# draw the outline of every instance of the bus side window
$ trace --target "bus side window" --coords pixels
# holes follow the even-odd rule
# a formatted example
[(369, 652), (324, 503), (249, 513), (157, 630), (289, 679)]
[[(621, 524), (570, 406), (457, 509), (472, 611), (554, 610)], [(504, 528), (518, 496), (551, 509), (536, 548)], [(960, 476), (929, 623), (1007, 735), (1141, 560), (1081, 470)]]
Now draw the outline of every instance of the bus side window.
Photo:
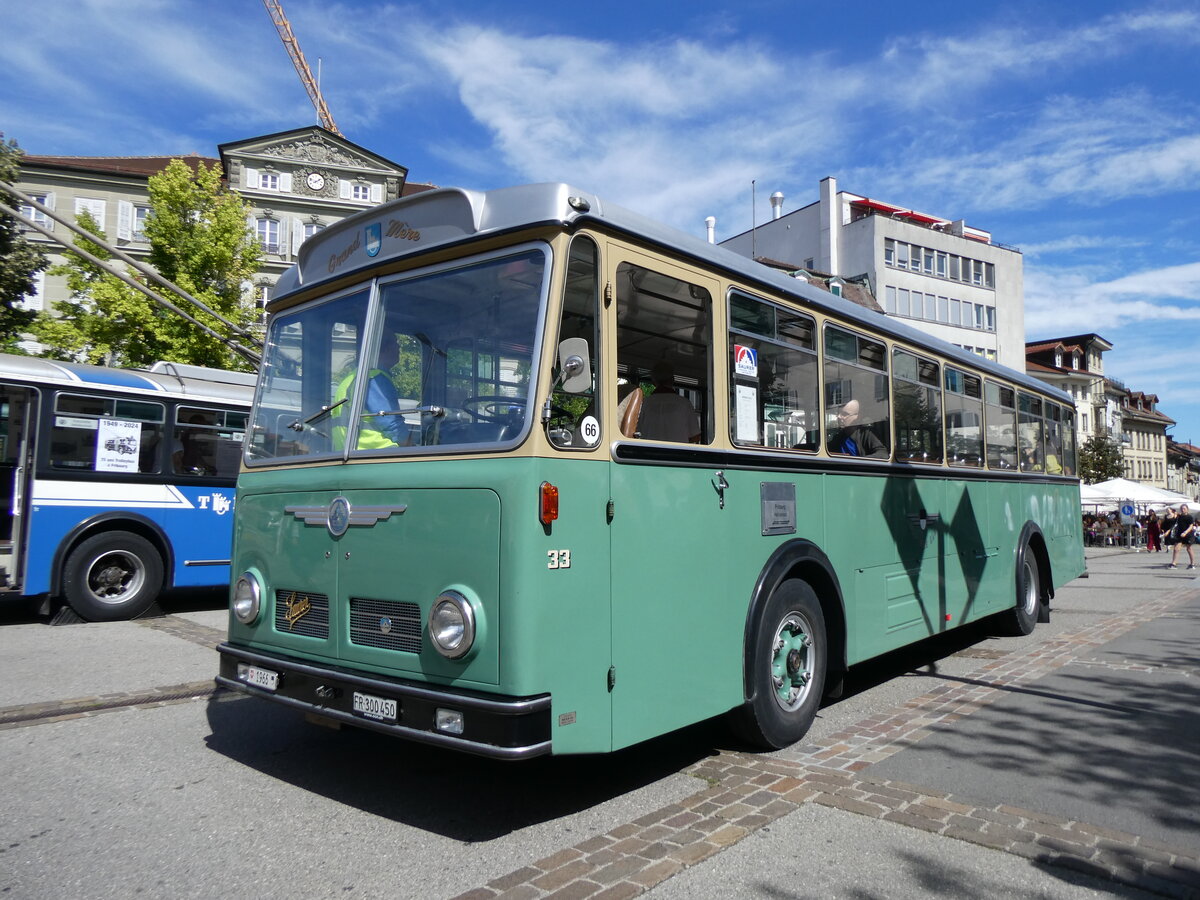
[[(564, 299), (556, 347), (550, 420), (546, 432), (551, 443), (561, 449), (586, 449), (600, 444), (601, 420), (596, 398), (596, 389), (600, 376), (598, 365), (599, 339), (597, 311), (599, 296), (599, 252), (595, 242), (584, 234), (572, 240), (564, 286)], [(564, 387), (563, 360), (557, 349), (572, 338), (583, 339), (587, 345), (587, 363), (592, 376), (590, 385), (583, 392), (568, 392)]]
[(940, 370), (937, 363), (896, 348), (893, 352), (893, 389), (895, 412), (896, 459), (922, 463), (941, 464), (943, 456)]
[(825, 358), (824, 369), (827, 418), (827, 450), (832, 454), (887, 459), (890, 455), (890, 415), (886, 349), (884, 344), (828, 324), (825, 329)]
[(1007, 470), (1017, 469), (1016, 405), (1014, 389), (988, 380), (985, 384), (985, 411), (987, 460), (989, 468)]
[(982, 467), (983, 463), (983, 411), (981, 378), (947, 367), (944, 371), (945, 401), (945, 425), (949, 465), (956, 466)]
[(737, 291), (731, 291), (729, 299), (730, 391), (731, 438), (735, 444), (816, 451), (819, 446), (819, 375), (815, 344), (815, 322), (811, 317), (761, 301)]
[(644, 394), (634, 434), (640, 439), (708, 444), (712, 442), (712, 386), (711, 382), (712, 304), (708, 289), (628, 263), (621, 263), (617, 269), (618, 361), (625, 383), (618, 377), (618, 395), (625, 397), (633, 382)]

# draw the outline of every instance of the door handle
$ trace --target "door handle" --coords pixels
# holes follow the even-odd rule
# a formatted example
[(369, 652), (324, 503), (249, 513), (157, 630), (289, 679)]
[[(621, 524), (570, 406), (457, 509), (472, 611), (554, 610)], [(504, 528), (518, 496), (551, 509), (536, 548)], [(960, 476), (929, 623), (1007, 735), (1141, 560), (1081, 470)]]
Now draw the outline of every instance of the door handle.
[(713, 486), (717, 493), (719, 498), (719, 508), (724, 510), (725, 502), (724, 491), (729, 488), (729, 484), (725, 478), (722, 470), (716, 471), (716, 477), (712, 482)]

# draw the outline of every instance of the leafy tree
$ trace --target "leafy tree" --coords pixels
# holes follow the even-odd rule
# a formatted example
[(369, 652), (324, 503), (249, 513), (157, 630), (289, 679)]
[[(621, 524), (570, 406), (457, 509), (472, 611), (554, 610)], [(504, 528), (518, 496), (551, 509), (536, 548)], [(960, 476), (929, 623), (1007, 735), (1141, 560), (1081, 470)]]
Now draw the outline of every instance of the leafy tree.
[[(194, 172), (178, 158), (148, 180), (151, 212), (144, 229), (150, 245), (149, 262), (159, 273), (226, 318), (244, 327), (255, 317), (252, 306), (243, 302), (242, 289), (257, 270), (261, 246), (246, 227), (247, 205), (240, 197), (222, 188), (219, 167), (200, 164)], [(56, 316), (42, 314), (32, 330), (53, 356), (117, 365), (142, 366), (161, 359), (222, 368), (246, 369), (248, 365), (220, 340), (207, 334), (182, 317), (162, 307), (79, 255), (67, 252), (68, 262), (50, 271), (65, 276), (73, 298), (55, 303)], [(228, 334), (228, 327), (190, 303), (149, 284), (177, 305), (220, 334)], [(84, 211), (77, 220), (84, 230), (103, 236), (98, 224)], [(79, 237), (75, 243), (104, 260), (110, 255)], [(132, 277), (145, 281), (141, 275), (130, 271)]]
[[(17, 220), (11, 216), (0, 213), (0, 350), (8, 352), (21, 352), (17, 345), (37, 316), (36, 311), (25, 309), (20, 305), (21, 298), (33, 290), (35, 274), (45, 268), (48, 262), (41, 249), (26, 240)], [(19, 178), (19, 164), (23, 154), (15, 141), (5, 142), (0, 132), (0, 181), (15, 183)], [(0, 193), (9, 207), (15, 204), (6, 194)]]
[(1122, 451), (1119, 444), (1105, 436), (1094, 435), (1079, 449), (1079, 471), (1081, 479), (1088, 484), (1092, 484), (1123, 476), (1125, 470)]

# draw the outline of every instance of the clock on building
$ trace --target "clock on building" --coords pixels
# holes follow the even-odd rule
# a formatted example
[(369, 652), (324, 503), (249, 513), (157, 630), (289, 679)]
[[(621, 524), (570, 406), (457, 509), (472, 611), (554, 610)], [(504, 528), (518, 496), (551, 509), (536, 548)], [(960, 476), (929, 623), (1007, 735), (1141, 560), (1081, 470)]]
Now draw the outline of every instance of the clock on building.
[(306, 183), (309, 188), (314, 191), (319, 191), (323, 189), (325, 185), (325, 178), (320, 172), (312, 172), (307, 175)]

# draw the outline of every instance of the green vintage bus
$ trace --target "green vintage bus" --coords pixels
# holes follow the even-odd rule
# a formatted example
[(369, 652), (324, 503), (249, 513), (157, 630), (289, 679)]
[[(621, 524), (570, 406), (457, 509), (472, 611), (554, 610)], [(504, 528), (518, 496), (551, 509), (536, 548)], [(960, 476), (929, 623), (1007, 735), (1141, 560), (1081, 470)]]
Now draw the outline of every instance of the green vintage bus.
[(499, 759), (614, 750), (725, 713), (745, 739), (765, 749), (786, 746), (804, 736), (821, 702), (853, 664), (985, 617), (1021, 634), (1046, 617), (1054, 589), (1084, 570), (1072, 403), (1067, 395), (808, 284), (559, 183), (481, 192), (445, 188), (397, 200), (345, 220), (310, 239), (277, 287), (238, 488), (229, 638), (221, 647), (220, 684), (324, 718)]

